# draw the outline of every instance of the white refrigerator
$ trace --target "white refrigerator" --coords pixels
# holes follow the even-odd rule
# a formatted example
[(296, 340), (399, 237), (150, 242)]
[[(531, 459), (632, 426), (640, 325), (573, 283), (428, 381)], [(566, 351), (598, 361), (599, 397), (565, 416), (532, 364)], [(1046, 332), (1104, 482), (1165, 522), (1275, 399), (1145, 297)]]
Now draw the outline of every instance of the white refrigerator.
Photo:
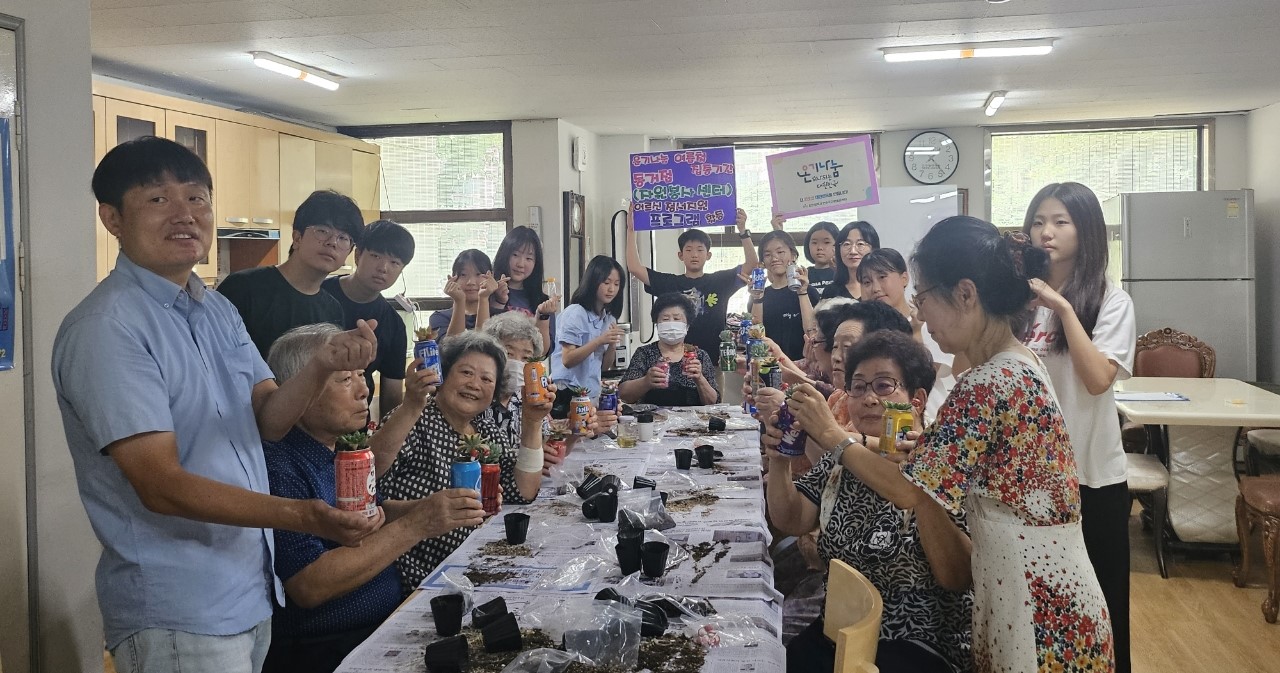
[(1123, 194), (1121, 203), (1122, 231), (1123, 287), (1133, 297), (1138, 334), (1169, 326), (1193, 336), (1213, 347), (1216, 353), (1216, 376), (1251, 381), (1256, 379), (1255, 231), (1253, 190)]

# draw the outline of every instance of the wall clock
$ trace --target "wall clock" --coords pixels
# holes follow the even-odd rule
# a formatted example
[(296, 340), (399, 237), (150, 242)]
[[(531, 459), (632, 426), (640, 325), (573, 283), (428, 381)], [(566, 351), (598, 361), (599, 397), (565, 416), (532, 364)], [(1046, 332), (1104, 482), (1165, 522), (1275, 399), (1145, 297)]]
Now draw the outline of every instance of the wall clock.
[(958, 149), (954, 141), (944, 133), (936, 131), (927, 131), (918, 134), (909, 141), (904, 151), (904, 166), (908, 174), (919, 183), (930, 185), (940, 184), (951, 178), (958, 165)]

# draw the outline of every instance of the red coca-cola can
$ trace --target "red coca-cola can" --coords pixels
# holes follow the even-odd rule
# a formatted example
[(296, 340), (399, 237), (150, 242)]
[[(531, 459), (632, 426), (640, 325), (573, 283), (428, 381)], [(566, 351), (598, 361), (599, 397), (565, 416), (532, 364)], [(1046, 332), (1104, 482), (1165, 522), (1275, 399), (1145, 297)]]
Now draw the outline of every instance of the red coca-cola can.
[(337, 508), (344, 511), (362, 512), (371, 518), (377, 515), (376, 494), (376, 477), (373, 452), (368, 449), (338, 451), (335, 458)]

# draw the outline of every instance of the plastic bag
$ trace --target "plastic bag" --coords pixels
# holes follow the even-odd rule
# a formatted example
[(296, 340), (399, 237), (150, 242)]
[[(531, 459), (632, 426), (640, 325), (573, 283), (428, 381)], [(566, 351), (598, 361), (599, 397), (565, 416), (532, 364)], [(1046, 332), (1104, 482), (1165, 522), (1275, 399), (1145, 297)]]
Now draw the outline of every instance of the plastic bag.
[(665, 510), (658, 492), (651, 489), (633, 489), (618, 492), (618, 511), (617, 518), (620, 526), (656, 530), (665, 530), (675, 527), (676, 523)]
[(589, 666), (595, 666), (594, 662), (580, 654), (545, 648), (539, 648), (520, 653), (510, 664), (503, 669), (502, 673), (561, 673), (572, 663), (579, 663)]
[[(669, 547), (666, 567), (668, 571), (674, 568), (684, 561), (690, 558), (690, 553), (683, 545), (655, 530), (649, 530), (644, 533), (643, 542), (649, 542), (654, 541), (667, 543)], [(596, 530), (595, 548), (600, 551), (596, 555), (602, 557), (615, 564), (619, 563), (616, 550), (618, 538), (615, 530), (608, 528)], [(648, 589), (643, 584), (639, 590)]]
[(699, 644), (709, 649), (717, 647), (756, 647), (769, 631), (762, 629), (743, 617), (710, 616), (695, 620), (685, 619), (684, 635)]
[(555, 493), (563, 495), (564, 494), (573, 493), (575, 488), (582, 480), (583, 476), (580, 463), (576, 468), (567, 467), (563, 462), (562, 464), (553, 465), (548, 468), (548, 476)]
[(617, 602), (593, 600), (570, 613), (564, 632), (565, 651), (580, 654), (590, 659), (599, 667), (615, 666), (628, 670), (636, 668), (641, 640), (642, 615), (639, 610)]
[(464, 596), (463, 615), (469, 614), (473, 607), (473, 596), (475, 587), (471, 580), (464, 575), (466, 568), (451, 568), (442, 573), (441, 578), (445, 587), (439, 593), (439, 595), (458, 594)]
[(608, 557), (598, 552), (593, 552), (574, 558), (560, 568), (554, 576), (543, 579), (530, 588), (535, 591), (551, 590), (549, 591), (585, 590), (592, 580), (605, 578), (616, 573), (618, 569), (616, 557), (611, 548)]

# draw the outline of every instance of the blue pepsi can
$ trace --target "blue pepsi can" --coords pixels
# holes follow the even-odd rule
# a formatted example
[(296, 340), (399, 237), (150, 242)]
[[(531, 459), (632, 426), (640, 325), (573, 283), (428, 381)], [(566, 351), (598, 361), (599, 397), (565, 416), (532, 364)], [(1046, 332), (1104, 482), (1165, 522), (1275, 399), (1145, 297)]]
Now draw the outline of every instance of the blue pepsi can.
[(481, 467), (479, 463), (475, 461), (458, 461), (451, 464), (451, 488), (458, 488), (471, 489), (479, 492), (481, 488)]
[(751, 289), (757, 291), (762, 291), (765, 289), (766, 277), (766, 272), (764, 268), (760, 267), (754, 267), (751, 272)]
[(436, 341), (432, 340), (415, 342), (414, 353), (414, 357), (422, 359), (422, 363), (419, 367), (419, 370), (430, 369), (435, 372), (437, 384), (441, 383), (443, 378), (440, 363), (440, 358), (438, 345)]

